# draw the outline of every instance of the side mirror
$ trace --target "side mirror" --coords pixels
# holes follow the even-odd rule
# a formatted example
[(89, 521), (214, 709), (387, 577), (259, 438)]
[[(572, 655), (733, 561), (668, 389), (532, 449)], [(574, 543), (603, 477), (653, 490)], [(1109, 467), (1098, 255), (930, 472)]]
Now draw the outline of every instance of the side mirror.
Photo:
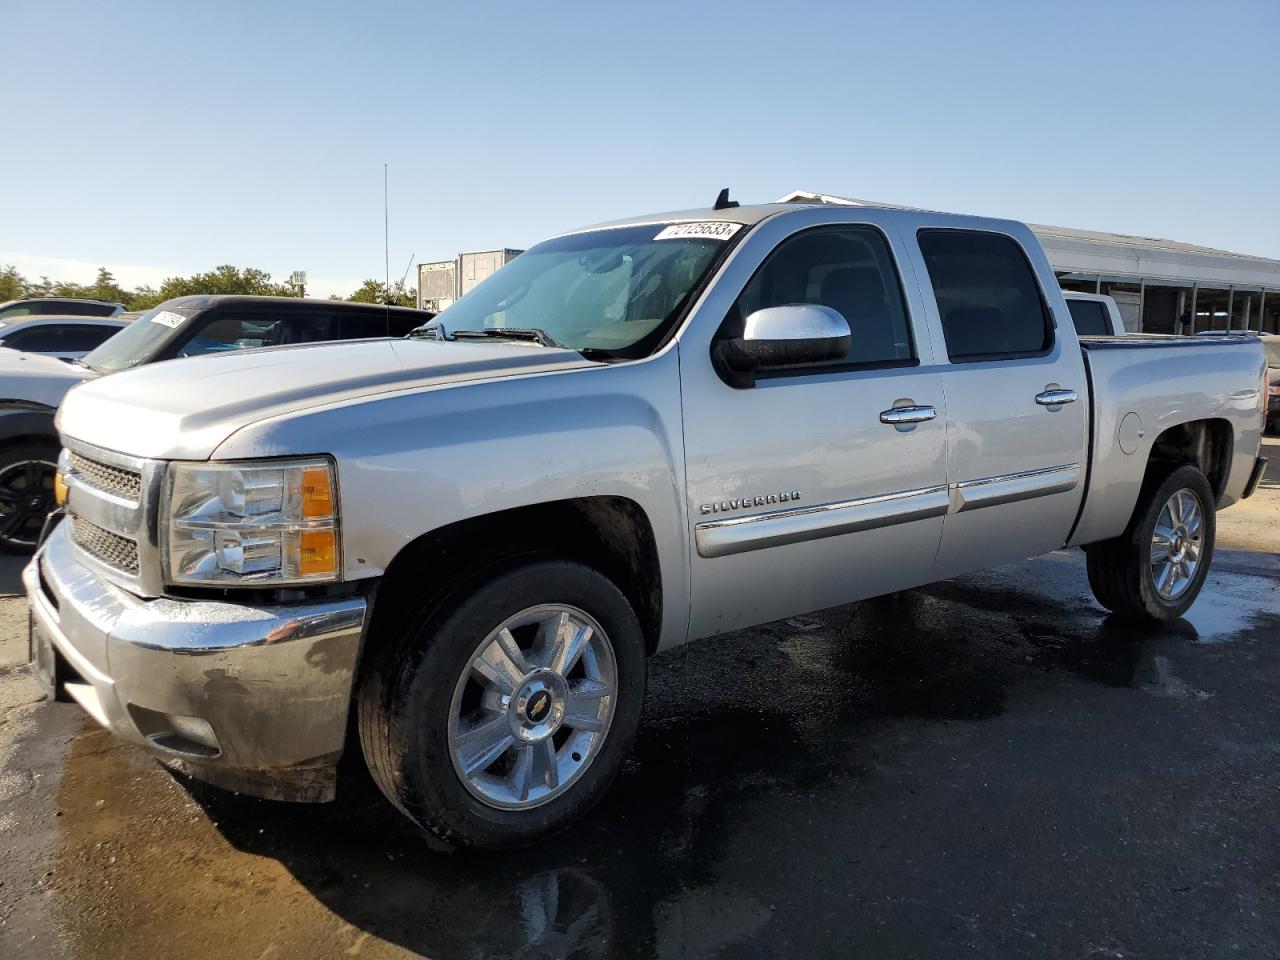
[(736, 385), (753, 385), (755, 370), (768, 367), (782, 367), (838, 360), (847, 356), (851, 346), (851, 332), (847, 321), (838, 311), (822, 305), (808, 304), (792, 304), (756, 310), (746, 318), (743, 336), (722, 342), (719, 359), (735, 375), (734, 379), (747, 381)]

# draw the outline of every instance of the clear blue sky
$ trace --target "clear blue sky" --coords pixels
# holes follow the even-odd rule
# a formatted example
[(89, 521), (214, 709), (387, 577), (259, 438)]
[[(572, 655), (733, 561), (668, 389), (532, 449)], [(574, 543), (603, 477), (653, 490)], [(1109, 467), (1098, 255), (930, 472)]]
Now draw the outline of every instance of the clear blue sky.
[(722, 185), (744, 200), (769, 200), (796, 188), (1054, 224), (1162, 236), (1280, 258), (1280, 1), (1177, 2), (789, 2), (504, 3), (476, 0), (346, 3), (0, 0), (6, 136), (0, 156), (0, 260), (60, 278), (106, 263), (128, 284), (229, 263), (259, 266), (281, 279), (294, 267), (309, 270), (316, 294), (383, 273), (382, 163), (391, 164), (391, 274), (398, 277), (408, 260), (445, 259), (460, 250), (528, 244), (573, 226), (625, 215), (708, 204)]

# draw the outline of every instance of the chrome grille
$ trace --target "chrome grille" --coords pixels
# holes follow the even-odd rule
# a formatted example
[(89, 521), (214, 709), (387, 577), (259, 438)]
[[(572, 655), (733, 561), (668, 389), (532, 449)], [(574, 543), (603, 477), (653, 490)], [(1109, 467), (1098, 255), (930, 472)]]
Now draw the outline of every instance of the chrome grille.
[(139, 569), (138, 547), (135, 541), (104, 529), (78, 516), (71, 517), (73, 539), (76, 544), (100, 562), (129, 574), (136, 574)]
[(109, 494), (135, 503), (140, 500), (142, 479), (140, 473), (94, 460), (69, 450), (69, 465), (71, 473), (85, 485)]

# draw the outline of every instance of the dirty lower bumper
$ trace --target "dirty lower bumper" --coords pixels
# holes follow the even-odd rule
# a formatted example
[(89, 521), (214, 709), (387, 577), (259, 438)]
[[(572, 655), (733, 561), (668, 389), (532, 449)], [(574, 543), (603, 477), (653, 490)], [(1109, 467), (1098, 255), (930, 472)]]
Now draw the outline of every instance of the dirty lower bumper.
[(1265, 474), (1268, 462), (1267, 458), (1257, 457), (1254, 468), (1250, 476), (1242, 495), (1241, 499), (1246, 499), (1252, 496), (1260, 482), (1262, 478)]
[(113, 586), (77, 562), (69, 539), (69, 524), (61, 524), (22, 574), (31, 614), (33, 666), (52, 684), (55, 649), (74, 675), (64, 687), (99, 724), (198, 777), (245, 792), (285, 799), (323, 800), (332, 798), (336, 764), (343, 749), (353, 680), (368, 604), (360, 597), (288, 606), (257, 606), (164, 598), (144, 600)]

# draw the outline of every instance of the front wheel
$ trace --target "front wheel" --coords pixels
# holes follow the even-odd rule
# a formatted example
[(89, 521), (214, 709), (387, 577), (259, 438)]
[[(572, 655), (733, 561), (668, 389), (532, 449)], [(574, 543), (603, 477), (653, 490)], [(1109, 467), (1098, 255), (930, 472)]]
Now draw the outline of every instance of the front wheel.
[(570, 824), (598, 801), (620, 770), (638, 725), (645, 683), (645, 648), (638, 620), (621, 591), (597, 571), (569, 561), (529, 562), (461, 591), (454, 599), (410, 618), (398, 637), (377, 637), (359, 692), (359, 727), (363, 750), (374, 780), (390, 801), (425, 829), (444, 840), (466, 846), (501, 848), (529, 844)]
[(1122, 536), (1086, 547), (1087, 572), (1094, 595), (1101, 604), (1119, 615), (1155, 621), (1169, 621), (1181, 616), (1192, 605), (1202, 588), (1212, 557), (1216, 530), (1215, 495), (1205, 477), (1195, 466), (1181, 465), (1167, 472), (1160, 481), (1146, 484), (1130, 524)]

